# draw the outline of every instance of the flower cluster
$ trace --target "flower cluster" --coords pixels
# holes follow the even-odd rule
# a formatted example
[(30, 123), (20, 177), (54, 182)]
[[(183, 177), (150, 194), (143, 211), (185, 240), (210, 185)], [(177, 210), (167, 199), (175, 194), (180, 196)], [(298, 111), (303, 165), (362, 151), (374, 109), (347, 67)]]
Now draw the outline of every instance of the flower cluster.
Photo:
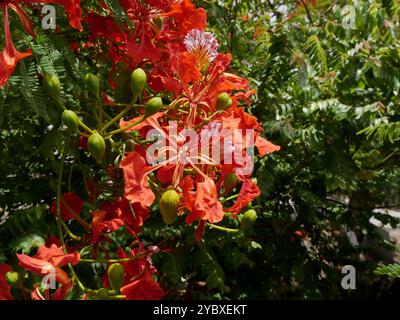
[[(156, 279), (158, 274), (151, 260), (152, 255), (161, 249), (155, 246), (144, 246), (137, 235), (150, 214), (150, 208), (158, 206), (163, 222), (167, 224), (183, 222), (196, 225), (195, 240), (200, 241), (207, 225), (214, 227), (224, 219), (236, 219), (261, 192), (251, 174), (255, 147), (261, 157), (280, 149), (262, 137), (262, 128), (255, 117), (245, 111), (256, 91), (251, 89), (249, 81), (230, 72), (231, 55), (219, 52), (218, 40), (208, 31), (205, 10), (194, 6), (190, 0), (119, 0), (130, 21), (125, 26), (117, 25), (111, 15), (111, 10), (101, 0), (101, 5), (108, 16), (89, 11), (83, 18), (84, 25), (91, 33), (85, 44), (72, 46), (78, 52), (88, 48), (102, 54), (111, 64), (113, 71), (122, 67), (131, 73), (132, 100), (120, 114), (97, 132), (90, 129), (71, 112), (62, 114), (64, 123), (71, 128), (82, 126), (91, 136), (81, 136), (81, 146), (89, 151), (99, 165), (104, 159), (107, 138), (127, 136), (135, 141), (134, 149), (124, 153), (118, 165), (123, 174), (123, 194), (112, 200), (99, 200), (96, 180), (85, 181), (88, 191), (88, 203), (91, 209), (91, 222), (81, 216), (86, 202), (75, 193), (70, 192), (58, 195), (51, 208), (61, 230), (58, 239), (53, 239), (39, 249), (35, 256), (17, 255), (22, 268), (43, 277), (53, 270), (58, 287), (52, 295), (48, 286), (44, 289), (36, 284), (31, 293), (32, 299), (63, 299), (75, 283), (82, 289), (86, 298), (161, 299), (166, 293)], [(103, 288), (97, 290), (85, 288), (73, 269), (77, 263), (106, 263)], [(0, 84), (5, 84), (17, 62), (27, 54), (18, 54), (12, 45), (8, 27), (6, 0), (3, 5), (7, 45), (0, 64), (2, 78)], [(11, 299), (11, 286), (27, 291), (17, 274), (7, 265), (0, 265), (0, 298)], [(134, 240), (129, 253), (120, 247), (116, 252), (110, 253), (105, 249), (111, 233), (123, 228)], [(73, 27), (81, 30), (79, 1), (58, 1), (65, 6)], [(99, 95), (95, 76), (88, 76), (92, 88), (105, 105), (117, 105), (113, 98), (103, 92)], [(82, 237), (71, 234), (67, 225), (73, 219), (86, 231)], [(93, 259), (83, 259), (77, 251), (90, 245), (93, 249)], [(74, 247), (65, 242), (62, 235), (65, 230), (75, 242)], [(106, 130), (117, 122), (120, 128), (110, 132)], [(113, 168), (109, 173), (111, 180), (118, 181)], [(61, 267), (70, 267), (72, 280)], [(112, 87), (118, 86), (114, 78), (110, 77), (109, 82)], [(96, 256), (100, 247), (104, 252), (105, 258)]]

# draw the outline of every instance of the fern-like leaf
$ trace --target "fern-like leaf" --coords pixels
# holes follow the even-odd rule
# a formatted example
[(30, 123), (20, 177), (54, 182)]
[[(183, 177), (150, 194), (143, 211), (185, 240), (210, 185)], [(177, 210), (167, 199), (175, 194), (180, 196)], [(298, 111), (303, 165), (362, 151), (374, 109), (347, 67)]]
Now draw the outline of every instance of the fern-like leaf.
[(36, 73), (37, 73), (35, 63), (28, 63), (23, 59), (19, 64), (18, 68), (21, 84), (21, 92), (24, 99), (28, 105), (32, 107), (37, 114), (48, 122), (51, 122), (49, 117), (45, 99), (43, 93), (42, 89), (38, 80)]
[(322, 65), (322, 71), (325, 73), (329, 72), (328, 71), (328, 67), (327, 58), (325, 52), (319, 39), (316, 35), (313, 35), (308, 38), (306, 46), (309, 53), (311, 59), (315, 64)]
[(392, 278), (400, 278), (400, 264), (391, 264), (387, 265), (380, 266), (373, 272), (376, 274), (382, 276), (382, 275), (386, 275)]

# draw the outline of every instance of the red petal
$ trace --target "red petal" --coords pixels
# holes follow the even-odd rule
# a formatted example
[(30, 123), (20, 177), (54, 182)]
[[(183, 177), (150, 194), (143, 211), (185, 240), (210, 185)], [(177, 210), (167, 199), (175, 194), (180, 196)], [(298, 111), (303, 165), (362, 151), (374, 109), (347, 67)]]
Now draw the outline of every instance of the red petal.
[(259, 152), (259, 155), (262, 157), (270, 153), (281, 150), (280, 149), (280, 146), (278, 146), (270, 142), (259, 136), (257, 136), (255, 143), (255, 145), (257, 148)]
[(181, 186), (183, 192), (185, 207), (190, 211), (194, 210), (193, 209), (196, 196), (196, 194), (194, 191), (194, 184), (193, 180), (190, 176), (186, 176), (181, 182), (180, 186)]
[(197, 66), (196, 59), (195, 55), (189, 52), (184, 52), (178, 56), (173, 63), (173, 69), (185, 86), (187, 86), (191, 83), (198, 82), (202, 77), (201, 73)]
[(127, 55), (132, 58), (135, 65), (142, 63), (144, 60), (148, 60), (155, 64), (161, 60), (162, 54), (163, 51), (159, 48), (155, 47), (152, 42), (152, 39), (143, 38), (141, 43), (137, 43), (135, 38), (128, 40), (127, 49)]
[(125, 295), (128, 300), (160, 300), (164, 297), (165, 293), (158, 284), (158, 283), (154, 281), (151, 277), (147, 277), (142, 279), (135, 281), (121, 288), (121, 293)]
[(92, 41), (96, 38), (105, 38), (115, 42), (125, 42), (126, 38), (125, 34), (121, 32), (117, 25), (116, 25), (113, 17), (104, 17), (90, 11), (85, 17), (85, 21), (89, 26), (91, 33), (89, 40)]
[[(128, 210), (125, 211), (125, 220), (126, 224), (136, 232), (139, 232), (144, 222), (149, 216), (150, 212), (149, 209), (138, 202), (137, 202), (135, 203), (134, 203), (130, 206), (128, 206)], [(127, 199), (126, 202), (128, 202)]]
[(245, 207), (253, 200), (260, 195), (260, 191), (257, 185), (254, 183), (249, 179), (246, 179), (243, 184), (238, 197), (236, 201), (233, 206), (225, 210), (228, 212), (234, 213), (238, 213)]
[[(74, 219), (77, 215), (79, 216), (84, 204), (84, 202), (79, 196), (74, 193), (65, 193), (62, 197), (60, 208), (61, 212), (61, 216), (64, 221), (68, 221)], [(51, 213), (56, 216), (57, 214), (56, 205), (56, 201), (54, 201), (51, 208)]]
[(32, 272), (38, 275), (43, 275), (41, 276), (48, 274), (49, 270), (51, 270), (54, 268), (50, 262), (32, 257), (29, 256), (24, 254), (17, 254), (17, 257), (19, 261), (19, 265), (23, 268)]
[(205, 30), (207, 25), (207, 15), (206, 11), (202, 8), (196, 8), (190, 0), (183, 0), (176, 3), (172, 5), (171, 10), (164, 15), (176, 20), (176, 25), (178, 29), (175, 35), (178, 36), (183, 36), (187, 33), (193, 29)]
[(32, 22), (29, 17), (26, 13), (19, 5), (11, 3), (8, 3), (9, 7), (17, 13), (22, 23), (24, 30), (33, 37), (34, 37), (35, 39), (36, 35)]
[(125, 197), (132, 203), (138, 202), (146, 206), (151, 206), (155, 199), (155, 195), (150, 188), (146, 180), (147, 178), (147, 172), (149, 167), (146, 164), (146, 160), (136, 151), (131, 153), (121, 162), (120, 166), (123, 170), (124, 174), (125, 186)]
[[(161, 112), (159, 112), (149, 117), (144, 121), (126, 130), (126, 132), (139, 131), (141, 136), (141, 137), (146, 138), (147, 132), (153, 128), (155, 127), (151, 124), (152, 123), (157, 122), (159, 118), (165, 115), (165, 113)], [(126, 121), (120, 120), (120, 126), (121, 128), (129, 125), (143, 118), (142, 117), (142, 116)]]
[(196, 194), (196, 198), (194, 206), (195, 210), (200, 213), (201, 219), (209, 221), (211, 223), (217, 223), (223, 220), (224, 215), (224, 211), (222, 205), (218, 199), (216, 187), (214, 181), (207, 177), (204, 177), (204, 181), (197, 184)]
[(205, 222), (206, 221), (202, 220), (200, 221), (195, 233), (195, 241), (200, 241), (204, 233), (205, 227)]
[(157, 171), (157, 179), (162, 183), (167, 184), (171, 184), (173, 175), (176, 167), (176, 165), (172, 164), (171, 165), (167, 165), (161, 168)]
[(38, 251), (34, 258), (40, 259), (51, 262), (54, 266), (59, 267), (63, 266), (69, 263), (75, 265), (79, 263), (80, 257), (79, 253), (75, 251), (75, 252), (68, 254), (64, 254), (63, 250), (61, 246), (59, 247), (53, 244), (49, 247), (43, 246), (39, 247)]
[(30, 50), (24, 53), (21, 53), (16, 50), (12, 42), (9, 26), (8, 15), (7, 2), (2, 2), (3, 8), (4, 27), (5, 33), (5, 46), (4, 50), (0, 54), (0, 88), (4, 86), (8, 81), (12, 74), (19, 60), (31, 55), (31, 51)]
[(52, 300), (65, 300), (65, 297), (70, 289), (72, 288), (73, 284), (72, 280), (71, 282), (70, 280), (66, 285), (62, 285), (55, 291), (53, 295)]

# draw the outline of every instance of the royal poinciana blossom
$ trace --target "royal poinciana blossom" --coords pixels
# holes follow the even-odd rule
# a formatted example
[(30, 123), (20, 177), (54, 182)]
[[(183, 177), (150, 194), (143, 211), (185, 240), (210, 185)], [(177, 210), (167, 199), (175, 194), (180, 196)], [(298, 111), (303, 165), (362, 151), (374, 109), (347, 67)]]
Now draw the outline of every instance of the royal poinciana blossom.
[[(206, 10), (194, 6), (191, 1), (119, 0), (120, 4), (125, 10), (131, 23), (117, 25), (112, 17), (89, 12), (82, 17), (90, 33), (86, 41), (72, 46), (78, 54), (81, 50), (93, 50), (109, 62), (112, 68), (132, 73), (131, 83), (132, 101), (126, 105), (110, 95), (110, 90), (99, 91), (100, 83), (95, 75), (86, 76), (88, 89), (98, 100), (101, 95), (105, 114), (113, 107), (126, 106), (123, 111), (104, 123), (102, 112), (96, 129), (90, 129), (72, 110), (63, 111), (63, 123), (71, 132), (80, 133), (79, 144), (75, 141), (72, 145), (83, 152), (88, 151), (96, 161), (94, 165), (103, 167), (108, 173), (108, 182), (113, 186), (123, 179), (122, 191), (115, 196), (102, 195), (102, 181), (83, 173), (86, 194), (72, 189), (68, 181), (68, 192), (63, 192), (63, 171), (68, 150), (62, 149), (56, 197), (49, 210), (57, 221), (58, 237), (39, 247), (36, 255), (18, 254), (19, 267), (29, 271), (35, 279), (54, 275), (55, 287), (47, 287), (38, 280), (32, 288), (26, 289), (21, 282), (11, 281), (11, 275), (18, 276), (9, 265), (0, 265), (0, 299), (12, 299), (11, 288), (32, 292), (30, 296), (34, 300), (65, 299), (73, 287), (81, 291), (81, 299), (162, 299), (168, 290), (160, 281), (165, 275), (160, 275), (152, 262), (152, 255), (164, 250), (173, 250), (172, 246), (162, 249), (153, 244), (142, 244), (139, 233), (156, 207), (161, 212), (158, 218), (167, 224), (192, 224), (196, 241), (201, 241), (207, 226), (229, 230), (217, 224), (236, 219), (261, 193), (252, 175), (255, 156), (263, 157), (281, 148), (262, 138), (263, 129), (255, 117), (245, 111), (256, 91), (251, 89), (249, 80), (233, 74), (229, 68), (231, 55), (219, 52), (218, 42), (212, 33), (206, 31)], [(8, 24), (7, 5), (14, 9), (23, 1), (2, 1), (6, 38), (6, 46), (0, 65), (2, 72), (1, 85), (7, 82), (18, 61), (31, 53), (18, 53), (12, 44)], [(99, 263), (104, 265), (103, 288), (86, 288), (74, 268), (77, 264)], [(64, 6), (74, 28), (81, 30), (81, 12), (78, 1), (41, 1), (45, 3), (58, 3)], [(123, 231), (132, 239), (131, 245), (111, 251), (114, 233)], [(128, 141), (134, 146), (124, 148), (119, 157), (111, 159), (107, 140), (114, 144), (117, 139), (122, 143)], [(57, 100), (57, 81), (51, 80), (53, 88), (52, 98)], [(108, 81), (114, 89), (118, 84), (111, 71)], [(24, 23), (33, 35), (33, 27), (23, 13)], [(78, 235), (69, 230), (72, 225), (83, 233)], [(101, 1), (102, 8), (111, 15), (111, 10)], [(82, 259), (80, 252), (91, 253)], [(110, 132), (112, 125), (120, 127)], [(85, 132), (77, 131), (80, 126)]]

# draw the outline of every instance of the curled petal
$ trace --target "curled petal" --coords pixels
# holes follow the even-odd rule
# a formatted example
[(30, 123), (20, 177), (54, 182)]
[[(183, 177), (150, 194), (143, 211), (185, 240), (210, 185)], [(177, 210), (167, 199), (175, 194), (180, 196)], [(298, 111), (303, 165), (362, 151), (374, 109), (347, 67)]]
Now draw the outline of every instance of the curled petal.
[(32, 22), (29, 17), (23, 9), (18, 5), (13, 3), (8, 3), (9, 7), (17, 13), (22, 23), (24, 30), (33, 37), (34, 37), (35, 39), (36, 35)]
[(224, 214), (223, 208), (221, 203), (218, 199), (216, 187), (214, 181), (209, 178), (205, 176), (203, 182), (197, 183), (196, 196), (194, 207), (196, 211), (201, 215), (201, 219), (209, 221), (211, 223), (217, 223), (223, 220)]
[(20, 60), (32, 54), (30, 50), (24, 53), (21, 53), (16, 50), (12, 42), (9, 26), (8, 14), (7, 3), (3, 1), (2, 5), (5, 35), (5, 46), (4, 50), (0, 54), (0, 88), (4, 86), (8, 81), (14, 71), (17, 64)]
[(49, 247), (43, 246), (39, 247), (37, 254), (34, 257), (38, 259), (42, 259), (42, 260), (51, 262), (54, 266), (59, 267), (63, 266), (69, 263), (75, 265), (79, 263), (80, 257), (79, 253), (76, 251), (72, 253), (68, 254), (64, 254), (62, 247), (53, 244)]
[(38, 275), (45, 275), (49, 273), (49, 271), (54, 269), (53, 265), (50, 262), (32, 257), (29, 256), (25, 254), (17, 254), (17, 257), (19, 261), (19, 265), (23, 268), (32, 272)]
[(280, 150), (280, 146), (278, 146), (270, 142), (259, 136), (256, 137), (255, 145), (257, 148), (259, 152), (259, 155), (262, 157), (270, 153), (272, 153)]
[(125, 197), (132, 203), (139, 202), (146, 206), (151, 206), (155, 199), (155, 195), (150, 188), (147, 182), (147, 175), (148, 167), (145, 158), (135, 151), (131, 153), (122, 161), (120, 165), (123, 170), (124, 174), (125, 186)]
[(236, 201), (233, 206), (225, 210), (228, 212), (234, 213), (238, 213), (245, 207), (253, 200), (260, 195), (260, 191), (257, 185), (254, 183), (249, 179), (246, 179), (243, 184), (238, 197)]
[(125, 295), (128, 300), (159, 300), (164, 297), (165, 293), (162, 289), (157, 282), (156, 282), (150, 277), (146, 277), (139, 280), (134, 281), (131, 283), (121, 288), (121, 293)]

